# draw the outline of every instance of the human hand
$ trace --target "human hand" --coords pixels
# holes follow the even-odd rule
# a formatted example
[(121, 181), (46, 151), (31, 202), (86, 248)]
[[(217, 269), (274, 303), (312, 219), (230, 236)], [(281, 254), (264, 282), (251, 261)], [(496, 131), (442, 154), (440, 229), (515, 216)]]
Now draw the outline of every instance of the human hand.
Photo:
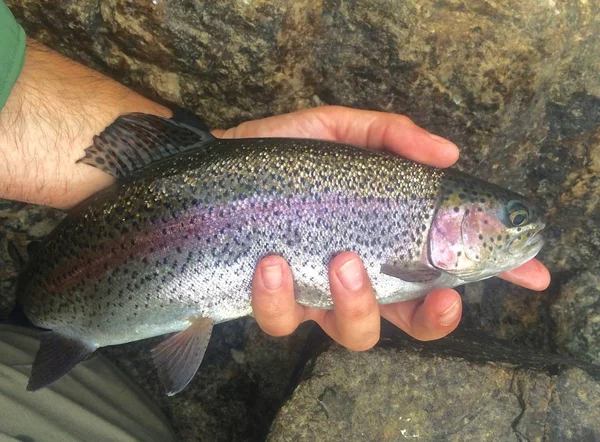
[[(282, 257), (274, 256), (266, 257), (258, 264), (252, 287), (252, 304), (257, 322), (266, 333), (275, 336), (290, 335), (303, 321), (314, 320), (335, 340), (351, 350), (367, 350), (375, 345), (380, 336), (380, 316), (384, 317), (418, 340), (434, 340), (445, 336), (457, 327), (462, 311), (461, 298), (454, 289), (434, 289), (426, 298), (379, 306), (361, 260), (354, 252), (343, 252), (332, 260), (329, 270), (331, 292), (334, 304), (333, 311), (304, 307), (295, 302), (291, 269)], [(214, 131), (216, 136), (226, 138), (265, 137), (285, 137), (316, 138), (351, 144), (371, 149), (386, 149), (415, 161), (438, 167), (448, 167), (458, 159), (458, 150), (455, 145), (418, 127), (408, 118), (400, 115), (358, 110), (335, 106), (315, 108), (245, 123), (225, 131)], [(544, 290), (550, 282), (549, 271), (538, 261), (533, 259), (520, 267), (500, 275), (503, 279), (533, 290)]]

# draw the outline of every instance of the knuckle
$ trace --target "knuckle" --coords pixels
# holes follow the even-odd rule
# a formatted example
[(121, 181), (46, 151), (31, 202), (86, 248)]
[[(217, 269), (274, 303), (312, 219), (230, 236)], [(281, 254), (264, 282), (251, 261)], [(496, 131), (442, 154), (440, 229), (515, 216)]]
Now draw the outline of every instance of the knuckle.
[(263, 324), (259, 323), (262, 330), (267, 334), (274, 337), (280, 337), (287, 336), (295, 332), (297, 325), (292, 322), (280, 322), (273, 324)]
[(397, 115), (398, 119), (401, 124), (409, 125), (411, 126), (416, 124), (408, 117), (409, 116), (404, 115)]
[(356, 323), (364, 321), (370, 317), (372, 313), (372, 308), (368, 303), (362, 302), (357, 302), (349, 305), (338, 305), (336, 310), (336, 306), (334, 304), (334, 310), (342, 316), (346, 320)]
[(274, 297), (269, 302), (259, 303), (253, 303), (253, 307), (257, 316), (264, 318), (269, 320), (276, 321), (280, 320), (289, 316), (291, 309), (285, 302), (281, 302)]
[(293, 314), (293, 309), (276, 305), (268, 304), (266, 305), (253, 305), (254, 315), (261, 329), (266, 333), (272, 336), (286, 336), (292, 333), (296, 330), (298, 323)]
[(324, 113), (327, 114), (337, 113), (341, 111), (343, 111), (346, 109), (342, 106), (338, 105), (323, 105), (325, 106), (321, 106), (319, 110)]
[(369, 332), (365, 332), (359, 339), (355, 339), (350, 342), (350, 341), (344, 346), (352, 351), (359, 352), (367, 351), (373, 348), (377, 343), (379, 341), (380, 335), (378, 331), (371, 331)]

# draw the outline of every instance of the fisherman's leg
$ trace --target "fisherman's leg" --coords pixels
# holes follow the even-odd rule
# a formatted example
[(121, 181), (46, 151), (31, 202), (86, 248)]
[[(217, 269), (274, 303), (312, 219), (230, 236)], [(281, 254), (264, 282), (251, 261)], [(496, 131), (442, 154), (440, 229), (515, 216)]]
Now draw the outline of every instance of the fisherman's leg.
[(171, 441), (176, 439), (163, 414), (147, 395), (136, 386), (119, 370), (100, 355), (78, 365), (71, 373), (50, 387), (33, 393), (26, 390), (32, 363), (39, 344), (39, 331), (9, 324), (0, 324), (0, 437), (24, 441), (122, 441)]

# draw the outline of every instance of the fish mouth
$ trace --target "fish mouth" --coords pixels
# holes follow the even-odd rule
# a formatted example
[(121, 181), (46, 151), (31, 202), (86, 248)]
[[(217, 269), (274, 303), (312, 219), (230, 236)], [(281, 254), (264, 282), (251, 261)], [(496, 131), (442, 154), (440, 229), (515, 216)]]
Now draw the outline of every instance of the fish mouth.
[(522, 238), (522, 236), (515, 238), (509, 245), (508, 249), (512, 255), (522, 254), (528, 260), (536, 256), (542, 248), (545, 242), (543, 237), (540, 233), (544, 226), (538, 228), (524, 244), (517, 246), (517, 242)]
[(543, 246), (545, 242), (544, 237), (540, 234), (535, 234), (525, 245), (525, 250), (527, 254), (533, 257), (540, 251)]

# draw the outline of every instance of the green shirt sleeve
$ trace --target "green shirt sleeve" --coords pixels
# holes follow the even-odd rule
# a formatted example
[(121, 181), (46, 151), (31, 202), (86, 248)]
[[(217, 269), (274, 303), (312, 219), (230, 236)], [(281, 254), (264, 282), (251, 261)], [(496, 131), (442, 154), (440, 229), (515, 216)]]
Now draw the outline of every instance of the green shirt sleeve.
[(4, 106), (12, 88), (20, 73), (24, 62), (26, 41), (24, 30), (16, 21), (11, 12), (2, 0), (0, 0), (0, 110)]

